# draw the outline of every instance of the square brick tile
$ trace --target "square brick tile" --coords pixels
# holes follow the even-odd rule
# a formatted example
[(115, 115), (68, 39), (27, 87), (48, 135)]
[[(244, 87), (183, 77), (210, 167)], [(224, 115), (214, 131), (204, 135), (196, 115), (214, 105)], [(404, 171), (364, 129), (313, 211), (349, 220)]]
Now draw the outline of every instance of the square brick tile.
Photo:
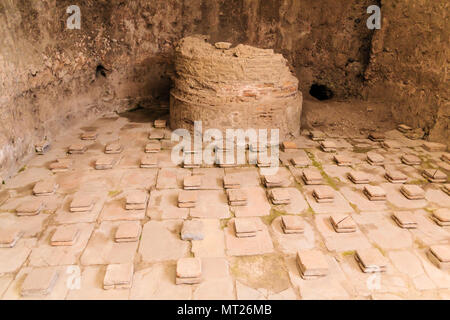
[(80, 193), (74, 195), (73, 199), (70, 204), (70, 212), (87, 212), (91, 211), (94, 207), (95, 203), (95, 197), (86, 193)]
[(432, 218), (438, 225), (443, 226), (450, 226), (450, 209), (446, 208), (442, 208), (434, 211), (432, 215)]
[(126, 202), (125, 209), (128, 210), (143, 210), (147, 207), (148, 194), (146, 191), (134, 190), (133, 191), (129, 191), (126, 197)]
[(16, 214), (19, 216), (34, 216), (39, 214), (44, 207), (44, 203), (39, 199), (32, 199), (34, 200), (29, 200), (22, 203), (17, 207), (16, 208)]
[(443, 185), (442, 189), (444, 192), (450, 196), (450, 184), (447, 184)]
[(108, 156), (102, 156), (97, 159), (95, 163), (95, 169), (98, 170), (103, 170), (112, 169), (116, 163), (117, 162), (117, 158)]
[(71, 159), (65, 158), (62, 158), (58, 159), (49, 165), (49, 169), (53, 172), (56, 173), (61, 172), (65, 172), (69, 170), (72, 166), (73, 164), (73, 160)]
[(156, 153), (161, 151), (161, 142), (156, 140), (154, 141), (152, 141), (146, 144), (145, 148), (145, 152), (148, 153)]
[(304, 222), (302, 218), (298, 216), (288, 215), (284, 215), (282, 216), (281, 217), (281, 223), (282, 229), (285, 234), (300, 234), (304, 233)]
[(403, 185), (400, 190), (403, 195), (410, 200), (420, 200), (425, 198), (425, 191), (420, 187), (416, 185)]
[(204, 232), (203, 221), (199, 220), (185, 220), (182, 227), (181, 234), (181, 239), (184, 240), (196, 240), (196, 241), (205, 239), (204, 238)]
[(353, 160), (351, 157), (344, 155), (338, 154), (333, 157), (333, 158), (337, 165), (340, 166), (350, 166), (353, 164)]
[(366, 158), (368, 163), (372, 165), (379, 165), (379, 166), (384, 164), (384, 160), (385, 160), (383, 156), (377, 153), (372, 152), (368, 152), (370, 153), (367, 153), (367, 158)]
[(283, 185), (283, 181), (281, 177), (277, 175), (268, 175), (264, 176), (264, 182), (266, 186), (266, 187), (270, 188), (275, 187), (280, 187)]
[(247, 193), (248, 198), (248, 202), (247, 206), (237, 206), (227, 207), (227, 211), (229, 207), (233, 213), (234, 213), (235, 217), (247, 217), (266, 216), (270, 214), (271, 208), (269, 201), (268, 201), (266, 192), (264, 188), (260, 187), (246, 187), (245, 190)]
[(367, 173), (360, 171), (351, 171), (348, 173), (348, 177), (350, 181), (351, 181), (355, 184), (367, 184), (371, 182), (370, 179), (370, 175), (367, 174)]
[(183, 163), (183, 167), (186, 168), (200, 168), (202, 163), (202, 155), (197, 155), (194, 153), (185, 153), (184, 156)]
[(447, 180), (447, 175), (443, 172), (439, 170), (435, 169), (425, 169), (423, 172), (423, 176), (429, 181), (433, 183), (445, 183)]
[(400, 212), (395, 212), (392, 216), (393, 220), (402, 228), (407, 229), (416, 229), (417, 227), (417, 221), (414, 216), (412, 212), (408, 212), (398, 211)]
[(284, 188), (274, 188), (269, 191), (269, 196), (272, 201), (273, 204), (277, 205), (286, 204), (290, 204), (291, 202), (291, 197), (288, 189)]
[(404, 124), (399, 124), (397, 127), (398, 131), (401, 131), (399, 132), (405, 133), (410, 131), (413, 129), (409, 126)]
[(334, 214), (330, 216), (330, 220), (332, 225), (334, 229), (337, 233), (349, 233), (356, 232), (357, 227), (351, 216), (352, 215), (340, 214)]
[(386, 193), (384, 189), (382, 187), (378, 186), (373, 186), (369, 185), (364, 187), (363, 192), (366, 195), (369, 200), (374, 201), (385, 201), (386, 199)]
[(381, 133), (377, 132), (373, 132), (369, 134), (368, 138), (373, 141), (376, 142), (381, 142), (385, 140), (385, 135)]
[(74, 245), (78, 238), (80, 233), (80, 231), (77, 226), (71, 225), (66, 225), (64, 226), (59, 226), (54, 233), (52, 237), (50, 242), (52, 246), (70, 246)]
[(275, 159), (275, 161), (268, 155), (263, 155), (261, 152), (257, 157), (257, 166), (261, 168), (265, 168), (273, 166), (278, 166), (279, 164), (279, 159)]
[(148, 138), (150, 140), (160, 140), (164, 138), (165, 134), (164, 130), (158, 129), (154, 129), (150, 131)]
[(439, 143), (433, 142), (424, 142), (422, 146), (424, 149), (430, 152), (437, 152), (446, 151), (447, 149), (447, 145)]
[(68, 149), (68, 152), (71, 154), (83, 154), (85, 153), (87, 149), (87, 145), (82, 143), (75, 143), (71, 145), (70, 145)]
[(196, 191), (191, 191), (181, 190), (178, 195), (178, 206), (181, 208), (191, 208), (195, 207), (197, 202), (198, 196), (198, 192)]
[(450, 269), (450, 245), (446, 244), (447, 245), (437, 245), (431, 246), (427, 254), (431, 262), (436, 265), (439, 269), (448, 270)]
[(296, 257), (297, 265), (301, 274), (302, 278), (306, 280), (311, 279), (315, 279), (321, 277), (326, 276), (329, 268), (328, 263), (324, 255), (321, 251), (317, 250), (299, 250)]
[(134, 267), (132, 263), (127, 263), (125, 264), (111, 264), (107, 266), (107, 268), (103, 283), (103, 287), (105, 290), (116, 289), (127, 289), (131, 288), (134, 270)]
[(407, 182), (408, 178), (408, 176), (407, 176), (403, 173), (401, 171), (390, 168), (386, 170), (385, 177), (389, 182), (398, 184), (402, 184)]
[(323, 182), (323, 178), (319, 170), (314, 168), (310, 168), (312, 169), (304, 169), (302, 173), (302, 178), (307, 185), (315, 185), (322, 184)]
[(444, 153), (443, 155), (442, 153), (441, 160), (442, 160), (447, 163), (450, 163), (450, 153)]
[(324, 132), (317, 130), (311, 130), (309, 133), (309, 137), (314, 141), (321, 141), (325, 140), (326, 136)]
[(188, 176), (184, 178), (183, 185), (184, 189), (187, 190), (196, 190), (200, 189), (202, 182), (202, 176), (200, 175), (191, 175), (193, 176)]
[(311, 161), (307, 156), (297, 156), (290, 159), (290, 163), (295, 167), (298, 168), (305, 167), (309, 166), (309, 165)]
[(421, 160), (420, 158), (412, 154), (405, 154), (401, 156), (401, 160), (404, 164), (412, 166), (413, 165), (420, 165), (422, 161)]
[(54, 194), (54, 193), (58, 187), (58, 185), (51, 179), (47, 179), (36, 183), (33, 189), (33, 194), (37, 196), (45, 196)]
[(387, 149), (399, 149), (403, 146), (402, 145), (399, 141), (393, 140), (386, 140), (382, 142), (381, 143), (382, 147), (386, 148)]
[(158, 119), (154, 121), (154, 127), (157, 128), (163, 129), (167, 127), (166, 126), (167, 121), (162, 119)]
[(0, 248), (13, 248), (23, 235), (23, 232), (18, 229), (14, 228), (11, 228), (7, 229), (0, 229)]
[(140, 238), (142, 228), (139, 222), (140, 221), (130, 221), (128, 222), (124, 222), (119, 225), (116, 231), (115, 236), (115, 242), (119, 243), (126, 242), (135, 242), (139, 241), (139, 236)]
[(144, 155), (140, 160), (140, 167), (143, 168), (157, 168), (158, 166), (158, 158), (156, 155), (152, 154), (146, 154), (148, 155)]
[(326, 203), (333, 202), (334, 200), (335, 195), (335, 191), (332, 187), (324, 185), (325, 186), (316, 186), (313, 191), (313, 197), (315, 198), (317, 202), (322, 203)]
[(123, 146), (118, 142), (114, 142), (106, 145), (105, 149), (105, 153), (108, 154), (118, 154), (122, 152), (123, 150)]
[(95, 131), (86, 131), (88, 132), (83, 132), (81, 135), (81, 140), (96, 140), (98, 136), (98, 133)]
[(298, 149), (298, 147), (296, 143), (291, 141), (284, 141), (282, 144), (282, 148), (284, 152), (288, 152), (289, 151)]
[(254, 220), (250, 218), (236, 218), (234, 221), (236, 237), (240, 238), (245, 237), (255, 237), (258, 230), (258, 228), (256, 225)]
[(58, 279), (59, 275), (55, 268), (36, 268), (38, 269), (33, 269), (29, 272), (24, 281), (21, 288), (21, 294), (23, 297), (38, 296), (44, 296), (49, 295), (52, 291)]
[(274, 249), (271, 237), (265, 225), (260, 221), (255, 218), (244, 218), (245, 219), (250, 219), (249, 223), (249, 227), (241, 228), (244, 230), (257, 230), (253, 232), (236, 234), (236, 227), (235, 220), (243, 219), (241, 218), (237, 218), (229, 221), (227, 228), (225, 228), (225, 241), (228, 256), (251, 256), (264, 254), (273, 252)]
[(249, 148), (250, 151), (255, 152), (262, 152), (268, 148), (267, 143), (258, 142), (256, 143), (250, 143)]
[(177, 261), (176, 276), (176, 284), (195, 284), (201, 282), (202, 272), (202, 264), (200, 258), (182, 258)]
[(248, 198), (247, 193), (245, 190), (239, 189), (231, 189), (227, 190), (228, 201), (231, 206), (246, 206), (248, 202)]
[(366, 249), (358, 249), (355, 254), (355, 258), (362, 271), (365, 273), (381, 272), (385, 272), (387, 268), (388, 263), (387, 258), (383, 256), (379, 250), (375, 248), (370, 248)]
[(223, 179), (223, 184), (225, 189), (239, 189), (241, 186), (240, 180), (234, 175), (225, 175)]
[(336, 152), (336, 148), (337, 148), (335, 143), (333, 142), (335, 141), (327, 140), (323, 140), (325, 141), (321, 141), (320, 144), (321, 149), (325, 152)]

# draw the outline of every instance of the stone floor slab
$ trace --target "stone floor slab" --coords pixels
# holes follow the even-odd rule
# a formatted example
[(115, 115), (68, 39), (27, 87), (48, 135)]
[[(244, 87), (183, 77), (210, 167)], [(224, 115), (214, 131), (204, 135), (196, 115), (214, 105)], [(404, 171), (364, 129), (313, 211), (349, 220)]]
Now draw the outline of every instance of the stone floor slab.
[(308, 203), (314, 212), (318, 214), (322, 214), (329, 213), (327, 214), (336, 213), (351, 213), (355, 211), (353, 209), (348, 202), (340, 193), (336, 191), (335, 194), (334, 202), (328, 203), (318, 203), (312, 194), (315, 186), (305, 186), (303, 194), (304, 194)]
[(79, 230), (79, 234), (75, 242), (72, 246), (51, 246), (51, 238), (58, 227), (52, 226), (46, 229), (46, 230), (32, 251), (29, 260), (29, 266), (37, 267), (71, 265), (76, 264), (82, 252), (85, 248), (92, 233), (94, 226), (93, 224), (77, 224), (73, 225), (70, 225), (75, 227)]
[(198, 193), (197, 203), (195, 207), (190, 209), (190, 216), (196, 218), (223, 219), (230, 217), (230, 210), (228, 206), (228, 202), (226, 194), (223, 190), (199, 190)]
[(183, 189), (183, 183), (184, 177), (191, 175), (191, 171), (187, 169), (181, 168), (163, 168), (159, 170), (157, 180), (156, 189)]
[(214, 219), (202, 219), (204, 236), (204, 240), (192, 240), (192, 252), (195, 257), (221, 257), (225, 256), (225, 244), (224, 231), (222, 230), (220, 220)]
[(272, 236), (276, 243), (276, 248), (280, 250), (286, 254), (295, 254), (298, 250), (307, 249), (311, 249), (315, 247), (317, 241), (319, 241), (318, 237), (316, 237), (313, 227), (309, 223), (305, 221), (304, 224), (304, 230), (303, 234), (285, 234), (282, 228), (281, 223), (281, 217), (277, 217), (272, 221), (271, 228), (271, 232)]
[(273, 246), (271, 238), (265, 225), (264, 226), (260, 220), (259, 223), (260, 226), (257, 232), (255, 237), (241, 238), (236, 237), (235, 233), (234, 224), (234, 219), (229, 221), (228, 225), (225, 229), (225, 239), (227, 251), (227, 254), (231, 256), (237, 256), (256, 255), (268, 253), (273, 252)]
[(128, 263), (133, 262), (136, 252), (138, 246), (138, 242), (127, 242), (119, 243), (115, 242), (115, 233), (121, 222), (115, 222), (105, 221), (96, 229), (89, 240), (88, 244), (81, 257), (80, 261), (82, 265), (91, 265)]
[(103, 281), (105, 274), (106, 270), (106, 266), (88, 266), (83, 268), (83, 270), (81, 273), (81, 280), (79, 289), (73, 289), (68, 292), (66, 300), (124, 300), (128, 299), (130, 293), (130, 289), (123, 289), (103, 290)]
[(147, 211), (147, 215), (153, 220), (176, 219), (186, 219), (189, 213), (189, 209), (185, 208), (178, 208), (178, 195), (181, 189), (167, 189), (165, 190), (152, 190), (150, 194), (150, 199), (148, 205)]
[(172, 220), (170, 221), (150, 221), (145, 224), (143, 228), (139, 249), (139, 253), (143, 262), (160, 262), (174, 260), (187, 256), (189, 249), (189, 242), (181, 240), (180, 235), (182, 224), (182, 220)]
[(249, 217), (264, 216), (269, 215), (271, 210), (271, 206), (265, 192), (264, 188), (260, 187), (249, 187), (245, 188), (240, 188), (246, 192), (248, 197), (247, 202), (247, 206), (230, 206), (230, 210), (233, 212), (236, 217)]
[(31, 252), (32, 248), (36, 246), (36, 238), (31, 238), (27, 239), (21, 238), (16, 244), (13, 248), (0, 248), (0, 274), (5, 273), (9, 273), (17, 271), (24, 263), (28, 257)]

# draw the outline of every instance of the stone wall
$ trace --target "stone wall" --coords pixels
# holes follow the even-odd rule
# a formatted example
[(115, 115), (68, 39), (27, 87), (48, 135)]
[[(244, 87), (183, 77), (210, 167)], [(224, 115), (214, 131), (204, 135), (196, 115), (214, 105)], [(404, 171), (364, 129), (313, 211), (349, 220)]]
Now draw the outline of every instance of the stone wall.
[(176, 49), (174, 87), (171, 91), (170, 112), (170, 122), (172, 129), (183, 128), (194, 131), (194, 121), (202, 121), (203, 130), (211, 128), (223, 130), (231, 128), (236, 129), (279, 129), (280, 139), (288, 139), (298, 136), (300, 132), (300, 119), (302, 107), (302, 94), (298, 90), (298, 81), (291, 72), (287, 64), (287, 60), (280, 54), (275, 54), (272, 49), (261, 49), (241, 44), (229, 49), (230, 43), (217, 43), (218, 48), (206, 42), (205, 37), (191, 36), (182, 39)]
[(366, 82), (365, 94), (368, 99), (385, 103), (390, 108), (395, 119), (399, 123), (405, 123), (413, 127), (423, 128), (430, 140), (450, 143), (450, 102), (449, 77), (448, 73), (450, 52), (450, 30), (448, 26), (448, 15), (450, 5), (448, 1), (430, 1), (424, 0), (402, 1), (382, 0), (382, 24), (381, 29), (376, 31), (373, 39), (369, 65), (365, 74)]
[[(373, 32), (366, 28), (367, 6), (379, 2), (370, 0), (136, 0), (124, 1), (120, 0), (0, 0), (0, 177), (5, 178), (20, 167), (22, 162), (33, 150), (33, 144), (46, 136), (50, 139), (66, 127), (104, 113), (164, 102), (168, 103), (173, 67), (173, 52), (178, 40), (190, 34), (208, 34), (211, 42), (225, 41), (272, 49), (286, 57), (299, 81), (299, 89), (306, 94), (313, 83), (327, 85), (339, 99), (362, 96), (391, 103), (397, 119), (416, 125), (424, 125), (429, 129), (430, 138), (443, 141), (448, 135), (448, 96), (443, 91), (443, 66), (449, 64), (440, 48), (448, 48), (448, 30), (443, 29), (449, 5), (444, 1), (382, 1), (386, 23), (381, 31), (375, 33), (376, 41), (371, 52)], [(67, 7), (75, 3), (80, 6), (82, 13), (81, 31), (66, 29)], [(378, 94), (363, 92), (366, 83)]]

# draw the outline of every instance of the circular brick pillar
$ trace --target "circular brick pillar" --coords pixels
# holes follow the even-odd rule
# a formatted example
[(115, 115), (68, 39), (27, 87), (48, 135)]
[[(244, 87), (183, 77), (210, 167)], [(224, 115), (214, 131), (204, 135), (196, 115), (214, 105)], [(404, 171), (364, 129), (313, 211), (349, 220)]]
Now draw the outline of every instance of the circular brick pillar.
[[(298, 80), (290, 71), (285, 58), (280, 54), (275, 54), (272, 49), (261, 49), (241, 44), (233, 48), (227, 49), (220, 49), (208, 43), (200, 37), (193, 36), (182, 39), (176, 48), (175, 59), (175, 66), (174, 87), (171, 91), (170, 104), (170, 124), (172, 129), (184, 128), (193, 131), (195, 121), (202, 121), (203, 130), (211, 128), (215, 128), (223, 131), (228, 128), (239, 129), (279, 129), (281, 140), (298, 136), (300, 131), (300, 119), (302, 107), (302, 95), (298, 88)], [(223, 43), (217, 47), (224, 48)]]

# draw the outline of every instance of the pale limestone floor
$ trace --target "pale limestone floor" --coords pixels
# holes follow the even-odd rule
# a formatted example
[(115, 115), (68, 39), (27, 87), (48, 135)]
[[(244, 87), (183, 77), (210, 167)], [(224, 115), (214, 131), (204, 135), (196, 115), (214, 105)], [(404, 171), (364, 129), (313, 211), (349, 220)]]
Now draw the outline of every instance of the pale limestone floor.
[[(20, 290), (26, 275), (34, 268), (56, 268), (59, 272), (57, 283), (50, 294), (36, 299), (450, 299), (450, 273), (437, 268), (428, 259), (425, 253), (430, 245), (450, 243), (450, 227), (439, 227), (429, 216), (435, 210), (450, 206), (450, 197), (441, 190), (442, 184), (429, 183), (422, 178), (421, 169), (438, 168), (448, 175), (450, 165), (440, 159), (442, 152), (428, 152), (422, 146), (422, 141), (411, 141), (397, 131), (387, 132), (387, 136), (400, 142), (401, 149), (387, 150), (367, 139), (347, 137), (331, 138), (336, 142), (339, 153), (352, 157), (355, 163), (351, 167), (340, 167), (333, 163), (333, 154), (322, 152), (317, 143), (304, 136), (296, 140), (300, 149), (296, 154), (309, 156), (309, 166), (320, 168), (325, 182), (336, 190), (336, 201), (331, 204), (317, 203), (311, 195), (313, 186), (305, 186), (300, 177), (301, 169), (289, 166), (290, 154), (280, 153), (283, 166), (278, 174), (283, 178), (292, 198), (291, 205), (273, 205), (268, 199), (259, 168), (253, 165), (246, 165), (241, 168), (217, 168), (185, 169), (170, 162), (170, 132), (166, 132), (158, 158), (158, 168), (142, 169), (138, 167), (153, 124), (149, 122), (131, 122), (128, 118), (115, 116), (100, 119), (88, 125), (100, 133), (96, 141), (87, 141), (88, 149), (84, 155), (66, 155), (68, 146), (81, 140), (82, 127), (58, 138), (46, 154), (34, 156), (24, 168), (1, 187), (0, 208), (0, 229), (17, 228), (25, 232), (14, 248), (0, 248), (0, 298), (5, 299), (21, 299)], [(386, 165), (400, 169), (409, 177), (408, 183), (420, 185), (426, 192), (426, 200), (407, 200), (399, 191), (400, 185), (392, 185), (384, 178), (385, 166), (370, 166), (365, 160), (367, 151), (379, 152), (386, 158)], [(313, 248), (323, 251), (329, 264), (328, 276), (315, 280), (303, 280), (294, 261), (297, 250)], [(54, 196), (41, 197), (46, 207), (38, 216), (18, 217), (14, 210), (25, 201), (36, 197), (31, 193), (35, 183), (46, 178), (53, 178), (59, 186)], [(131, 289), (103, 290), (103, 281), (107, 265), (115, 263), (134, 263), (134, 275)], [(389, 261), (387, 272), (375, 275), (362, 273), (353, 257), (356, 249), (376, 247)], [(198, 257), (202, 259), (203, 281), (195, 285), (175, 285), (175, 269), (177, 260), (183, 257)], [(353, 184), (345, 175), (352, 169), (370, 173), (371, 184), (382, 186), (388, 193), (386, 203), (372, 203), (362, 193), (363, 186)], [(203, 177), (197, 208), (177, 208), (177, 195), (182, 187), (183, 177), (198, 173)], [(247, 208), (229, 206), (222, 181), (224, 174), (234, 175), (240, 179), (249, 196)], [(119, 161), (112, 170), (96, 171), (92, 165), (103, 153), (105, 145), (119, 138), (125, 149), (118, 157)], [(77, 242), (70, 247), (54, 247), (49, 244), (55, 228), (74, 223), (81, 229)], [(140, 221), (142, 233), (138, 242), (116, 243), (113, 236), (117, 226), (125, 220)], [(234, 217), (255, 217), (260, 225), (256, 238), (238, 239), (234, 234)], [(183, 219), (200, 218), (204, 223), (204, 240), (182, 241), (180, 235)], [(335, 233), (327, 217), (336, 212), (352, 214), (358, 230), (350, 234)], [(96, 206), (88, 213), (71, 214), (67, 208), (77, 192), (88, 192), (96, 197)], [(300, 215), (305, 221), (304, 235), (283, 234), (279, 216), (284, 214)], [(126, 193), (136, 189), (149, 193), (146, 210), (127, 211), (123, 208)], [(393, 211), (412, 210), (418, 222), (418, 228), (413, 230), (402, 229), (390, 218)], [(74, 159), (74, 166), (67, 172), (53, 173), (49, 170), (50, 163), (61, 156)], [(420, 166), (408, 166), (401, 163), (400, 156), (405, 153), (417, 154), (423, 161)], [(67, 284), (74, 283), (79, 272), (81, 279), (80, 286), (75, 288)]]

